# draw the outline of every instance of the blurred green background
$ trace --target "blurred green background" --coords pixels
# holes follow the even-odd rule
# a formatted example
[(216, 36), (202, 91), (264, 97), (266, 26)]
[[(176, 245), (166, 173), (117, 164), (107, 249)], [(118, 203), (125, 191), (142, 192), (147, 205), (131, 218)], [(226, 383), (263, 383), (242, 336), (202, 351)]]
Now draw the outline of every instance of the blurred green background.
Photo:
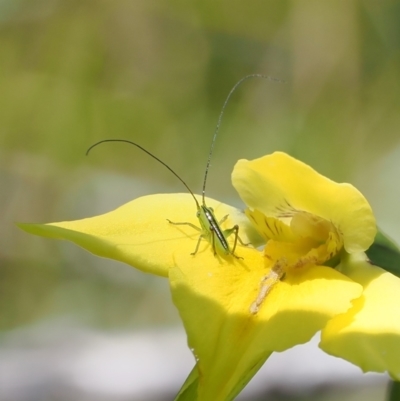
[(200, 192), (209, 146), (222, 105), (232, 86), (245, 75), (252, 73), (266, 74), (286, 81), (282, 84), (259, 79), (248, 81), (237, 90), (226, 109), (210, 170), (207, 195), (240, 206), (240, 201), (230, 184), (230, 173), (236, 160), (254, 158), (276, 150), (285, 151), (309, 164), (334, 180), (351, 182), (363, 192), (371, 203), (382, 230), (400, 242), (399, 180), (400, 156), (400, 1), (307, 0), (285, 1), (255, 0), (251, 2), (206, 0), (194, 2), (171, 0), (0, 0), (0, 305), (0, 329), (4, 332), (44, 321), (66, 317), (98, 329), (129, 330), (142, 326), (179, 324), (179, 319), (169, 299), (168, 287), (164, 280), (142, 274), (120, 264), (98, 259), (69, 244), (29, 236), (15, 227), (14, 222), (47, 222), (81, 218), (106, 212), (140, 195), (162, 192), (184, 192), (184, 188), (169, 172), (133, 147), (116, 144), (104, 145), (85, 158), (85, 151), (94, 142), (108, 138), (125, 138), (138, 142), (161, 158), (182, 175), (194, 192)]

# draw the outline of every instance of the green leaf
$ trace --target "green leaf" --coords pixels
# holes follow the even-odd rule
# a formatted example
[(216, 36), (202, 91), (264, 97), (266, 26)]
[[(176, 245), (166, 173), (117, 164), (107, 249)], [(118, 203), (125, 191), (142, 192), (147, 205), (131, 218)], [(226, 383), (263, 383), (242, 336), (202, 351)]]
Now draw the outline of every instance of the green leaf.
[[(197, 392), (199, 380), (197, 364), (192, 370), (176, 397), (173, 401), (196, 401), (198, 398)], [(231, 394), (228, 396), (227, 401), (231, 401), (239, 394), (252, 378), (264, 363), (264, 358), (258, 364), (254, 365), (252, 369), (250, 369), (240, 382), (238, 382)]]
[(264, 363), (265, 361), (264, 359), (260, 359), (260, 361), (256, 364), (248, 371), (246, 375), (243, 376), (241, 381), (238, 382), (232, 392), (228, 397), (229, 398), (226, 399), (230, 401), (235, 399), (238, 394), (242, 391), (257, 372), (261, 367)]
[(197, 365), (195, 365), (176, 397), (174, 401), (196, 401), (197, 399), (197, 392), (199, 379)]
[(378, 266), (399, 277), (400, 277), (400, 251), (396, 244), (384, 234), (379, 230), (375, 238), (374, 242), (371, 246), (366, 252), (369, 259), (370, 259), (371, 263)]

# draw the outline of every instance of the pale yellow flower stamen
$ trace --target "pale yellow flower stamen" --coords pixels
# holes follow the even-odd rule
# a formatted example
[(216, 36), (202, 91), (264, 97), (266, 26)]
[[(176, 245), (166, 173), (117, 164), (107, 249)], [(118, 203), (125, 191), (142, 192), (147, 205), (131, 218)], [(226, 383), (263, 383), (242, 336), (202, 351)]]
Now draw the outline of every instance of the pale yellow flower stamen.
[(262, 304), (276, 283), (278, 283), (280, 279), (284, 276), (285, 272), (284, 266), (285, 267), (287, 263), (285, 257), (275, 262), (274, 266), (271, 268), (270, 272), (261, 279), (260, 288), (258, 295), (255, 301), (251, 305), (249, 309), (251, 314), (257, 314)]

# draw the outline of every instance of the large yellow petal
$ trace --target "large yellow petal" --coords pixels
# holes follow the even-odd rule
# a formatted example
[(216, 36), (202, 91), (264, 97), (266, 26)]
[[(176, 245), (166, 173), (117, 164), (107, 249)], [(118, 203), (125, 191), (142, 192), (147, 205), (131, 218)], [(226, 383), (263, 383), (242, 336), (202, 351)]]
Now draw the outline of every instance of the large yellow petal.
[[(196, 216), (196, 207), (192, 197), (188, 194), (164, 194), (147, 196), (136, 199), (111, 212), (95, 217), (74, 221), (46, 224), (18, 224), (22, 229), (33, 234), (59, 239), (65, 239), (73, 242), (96, 255), (121, 261), (146, 272), (162, 276), (168, 276), (168, 270), (173, 264), (173, 253), (178, 251), (188, 256), (195, 249), (200, 233), (189, 226), (175, 226), (169, 223), (167, 219), (176, 222), (188, 222), (200, 226)], [(247, 242), (256, 238), (255, 230), (251, 226), (244, 214), (240, 210), (208, 198), (206, 204), (214, 208), (217, 218), (221, 218), (228, 214), (229, 216), (223, 226), (230, 227), (236, 224), (240, 225), (239, 233), (243, 241)], [(204, 241), (200, 249), (207, 247), (208, 242)], [(212, 254), (211, 248), (206, 251)]]
[(363, 296), (353, 302), (353, 307), (343, 315), (338, 315), (330, 321), (322, 332), (322, 338), (320, 346), (323, 350), (331, 354), (345, 359), (359, 366), (363, 371), (388, 372), (396, 380), (400, 380), (400, 279), (388, 272), (367, 262), (365, 255), (363, 253), (350, 256), (343, 263), (344, 273), (364, 287)]
[(262, 304), (257, 314), (250, 313), (250, 307), (257, 298), (260, 290), (260, 282), (268, 271), (265, 264), (266, 260), (259, 251), (239, 246), (236, 252), (242, 259), (231, 257), (213, 257), (210, 252), (201, 252), (193, 258), (181, 252), (175, 256), (177, 267), (170, 269), (170, 278), (173, 300), (179, 311), (187, 332), (189, 345), (198, 359), (199, 383), (198, 400), (230, 400), (235, 393), (238, 383), (242, 383), (244, 377), (250, 381), (249, 372), (255, 373), (255, 366), (260, 367), (272, 351), (282, 351), (297, 344), (306, 342), (318, 331), (325, 326), (327, 321), (336, 314), (345, 312), (351, 305), (351, 300), (360, 296), (362, 287), (331, 268), (318, 266), (307, 269), (300, 269), (294, 274), (287, 274), (284, 280), (275, 285)]
[(233, 184), (243, 200), (252, 210), (258, 210), (268, 217), (286, 218), (292, 216), (298, 211), (304, 211), (318, 216), (333, 223), (342, 235), (346, 251), (350, 253), (366, 250), (373, 242), (376, 232), (376, 223), (370, 206), (367, 201), (357, 189), (351, 185), (346, 183), (339, 184), (332, 181), (318, 173), (309, 166), (281, 152), (274, 153), (252, 161), (242, 160), (238, 161), (232, 173)]

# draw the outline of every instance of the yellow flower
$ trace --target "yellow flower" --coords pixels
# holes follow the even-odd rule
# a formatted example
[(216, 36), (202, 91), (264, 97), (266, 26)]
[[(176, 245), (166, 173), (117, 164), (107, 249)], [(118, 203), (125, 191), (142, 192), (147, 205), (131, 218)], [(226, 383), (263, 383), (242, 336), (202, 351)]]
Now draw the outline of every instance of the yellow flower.
[(233, 184), (248, 207), (244, 215), (241, 211), (208, 198), (206, 203), (213, 208), (218, 219), (229, 213), (229, 217), (223, 224), (225, 229), (238, 223), (240, 236), (244, 242), (258, 243), (254, 226), (265, 242), (263, 249), (238, 245), (235, 252), (238, 256), (214, 254), (210, 243), (203, 241), (196, 255), (191, 255), (196, 245), (199, 233), (188, 226), (170, 225), (167, 220), (197, 224), (193, 199), (184, 194), (156, 195), (139, 198), (108, 214), (78, 221), (38, 225), (21, 225), (27, 232), (72, 241), (97, 255), (123, 261), (143, 271), (169, 277), (173, 300), (179, 311), (188, 336), (188, 343), (198, 361), (186, 386), (196, 386), (197, 400), (232, 400), (271, 354), (308, 341), (316, 332), (322, 330), (321, 347), (327, 352), (351, 361), (365, 370), (388, 372), (396, 379), (400, 379), (400, 316), (396, 305), (400, 304), (400, 279), (368, 263), (364, 253), (373, 242), (376, 232), (375, 220), (368, 201), (350, 184), (338, 184), (320, 175), (308, 166), (283, 153), (278, 152), (252, 161), (239, 160), (233, 171)]

